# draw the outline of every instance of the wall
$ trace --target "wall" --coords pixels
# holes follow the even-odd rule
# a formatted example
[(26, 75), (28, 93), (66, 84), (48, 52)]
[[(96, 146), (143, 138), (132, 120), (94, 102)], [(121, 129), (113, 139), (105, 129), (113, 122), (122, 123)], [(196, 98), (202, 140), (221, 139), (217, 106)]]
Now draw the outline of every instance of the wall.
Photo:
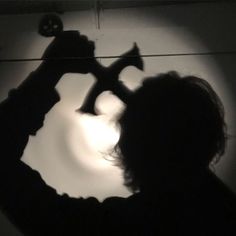
[[(103, 158), (105, 148), (115, 142), (117, 138), (117, 132), (112, 128), (114, 117), (121, 111), (123, 104), (115, 97), (108, 93), (101, 96), (97, 105), (104, 115), (97, 117), (91, 117), (74, 112), (81, 104), (94, 79), (91, 75), (67, 74), (61, 81), (57, 87), (61, 95), (61, 102), (57, 104), (47, 116), (44, 127), (39, 131), (36, 137), (32, 137), (24, 153), (23, 160), (41, 173), (43, 179), (50, 185), (57, 189), (58, 193), (66, 192), (71, 196), (97, 196), (100, 200), (113, 195), (126, 196), (130, 194), (122, 185), (122, 172)], [(142, 55), (174, 53), (195, 53), (211, 51), (236, 51), (235, 41), (236, 37), (235, 22), (236, 4), (221, 4), (198, 4), (190, 5), (154, 7), (107, 10), (100, 12), (100, 28), (98, 28), (97, 19), (93, 11), (87, 11), (68, 13), (61, 15), (66, 30), (78, 30), (96, 42), (96, 56), (118, 56), (132, 47), (133, 42), (137, 42)], [(145, 72), (138, 71), (135, 67), (128, 67), (121, 73), (120, 78), (131, 88), (135, 88), (144, 77), (171, 70), (178, 70), (182, 75), (192, 74), (202, 77), (209, 81), (222, 99), (225, 106), (230, 135), (235, 135), (235, 96), (236, 86), (234, 65), (236, 61), (235, 55), (219, 54), (220, 55), (176, 56), (162, 56), (144, 57), (145, 67)], [(33, 14), (31, 15), (0, 16), (0, 58), (40, 58), (44, 50), (52, 39), (38, 36), (37, 29), (41, 14)], [(9, 62), (0, 64), (0, 99), (3, 100), (7, 95), (8, 90), (18, 85), (40, 62)], [(216, 168), (216, 174), (236, 192), (236, 174), (235, 169), (236, 163), (234, 146), (235, 142), (233, 137), (229, 142), (227, 152)], [(0, 235), (20, 235), (2, 214), (0, 220)], [(101, 59), (101, 63), (108, 66), (116, 59)]]

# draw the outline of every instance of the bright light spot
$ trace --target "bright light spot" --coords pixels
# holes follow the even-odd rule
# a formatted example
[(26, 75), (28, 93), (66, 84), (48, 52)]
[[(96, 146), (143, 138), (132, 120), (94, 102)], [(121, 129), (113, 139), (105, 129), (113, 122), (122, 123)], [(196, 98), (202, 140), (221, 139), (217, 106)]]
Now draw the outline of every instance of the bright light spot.
[(119, 130), (115, 127), (115, 123), (105, 115), (96, 116), (92, 116), (85, 114), (76, 114), (78, 115), (73, 115), (73, 119), (71, 119), (71, 127), (67, 137), (67, 145), (69, 145), (69, 148), (74, 157), (78, 162), (78, 164), (83, 166), (89, 170), (94, 170), (114, 169), (113, 163), (112, 161), (113, 159), (110, 154), (113, 148), (118, 141), (119, 137)]
[(100, 116), (96, 117), (86, 115), (82, 115), (80, 119), (81, 124), (84, 130), (84, 135), (90, 146), (95, 150), (99, 152), (105, 152), (114, 146), (117, 142), (119, 138), (119, 134), (118, 130), (113, 126), (116, 126), (104, 116)]

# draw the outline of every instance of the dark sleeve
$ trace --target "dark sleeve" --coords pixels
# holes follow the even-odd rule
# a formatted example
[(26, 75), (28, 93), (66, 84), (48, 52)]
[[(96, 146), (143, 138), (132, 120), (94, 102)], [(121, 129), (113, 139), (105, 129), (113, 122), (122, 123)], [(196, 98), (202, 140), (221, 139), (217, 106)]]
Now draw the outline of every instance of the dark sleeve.
[(43, 74), (31, 73), (24, 83), (16, 89), (11, 91), (8, 98), (0, 104), (0, 205), (1, 209), (7, 216), (20, 230), (25, 235), (43, 236), (48, 235), (74, 235), (75, 230), (78, 235), (91, 235), (98, 229), (99, 225), (100, 203), (94, 198), (80, 199), (71, 198), (67, 195), (58, 195), (56, 191), (44, 182), (38, 172), (33, 170), (20, 160), (28, 140), (30, 127), (37, 121), (37, 117), (48, 112), (55, 102), (59, 101), (59, 96), (54, 88), (44, 87), (37, 78)]

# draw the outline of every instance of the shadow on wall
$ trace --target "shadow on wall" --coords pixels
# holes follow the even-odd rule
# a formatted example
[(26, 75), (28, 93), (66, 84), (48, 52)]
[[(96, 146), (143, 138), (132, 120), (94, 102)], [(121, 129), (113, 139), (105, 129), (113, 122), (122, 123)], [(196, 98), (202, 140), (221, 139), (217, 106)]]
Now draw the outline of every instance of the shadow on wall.
[[(208, 7), (204, 8), (204, 4), (196, 5), (194, 15), (196, 18), (193, 17), (191, 11), (186, 11), (187, 7), (182, 11), (180, 7), (176, 12), (173, 8), (173, 11), (163, 12), (162, 17), (169, 21), (175, 22), (176, 24), (187, 28), (192, 35), (199, 39), (208, 50), (209, 52), (236, 51), (235, 40), (236, 42), (236, 30), (232, 30), (234, 27), (236, 4), (226, 4), (212, 5), (212, 8)], [(230, 124), (229, 131), (229, 135), (230, 135), (228, 155), (222, 157), (222, 159), (216, 167), (217, 174), (236, 192), (236, 168), (233, 167), (236, 166), (236, 149), (234, 143), (235, 143), (236, 127), (234, 124)], [(229, 93), (233, 96), (233, 100), (235, 101), (236, 82), (235, 78), (236, 74), (234, 69), (236, 61), (236, 54), (229, 55), (225, 54), (212, 55), (216, 65), (222, 72), (225, 78), (222, 78), (226, 84)], [(211, 30), (212, 25), (217, 25), (217, 32)], [(233, 114), (233, 118), (235, 121), (236, 116)], [(235, 113), (234, 109), (232, 108), (232, 112)], [(213, 12), (218, 14), (210, 14)], [(180, 15), (184, 15), (184, 17), (180, 17)], [(223, 41), (225, 45), (221, 45)], [(227, 22), (227, 25), (224, 23)]]
[[(219, 37), (223, 39), (228, 38), (232, 42), (236, 42), (236, 31), (231, 31), (235, 28), (233, 20), (235, 16), (235, 11), (231, 10), (230, 5), (223, 5), (219, 4), (214, 10), (218, 13), (212, 16), (210, 7), (206, 7), (200, 4), (196, 6), (196, 10), (193, 17), (192, 11), (186, 11), (187, 7), (181, 8), (176, 7), (168, 8), (168, 11), (159, 11), (158, 14), (159, 14), (157, 18), (161, 17), (167, 21), (174, 22), (177, 26), (180, 25), (184, 27), (189, 30), (189, 33), (197, 38), (211, 51), (216, 51), (219, 47), (221, 51), (224, 46), (226, 50), (232, 50), (233, 43), (223, 45), (219, 45), (218, 42), (220, 42)], [(226, 55), (218, 55), (213, 57), (217, 65), (223, 73), (227, 82), (227, 86), (230, 90), (230, 93), (234, 94), (236, 90), (236, 82), (232, 76), (235, 75), (235, 71), (233, 69), (236, 61), (235, 57), (229, 57)], [(226, 169), (225, 178), (227, 178), (227, 183), (236, 191), (236, 171), (234, 171), (233, 166), (236, 166), (236, 157)], [(15, 231), (11, 230), (8, 222), (4, 218), (3, 220), (0, 214), (1, 228), (9, 228), (6, 234), (2, 233), (4, 235), (18, 235)], [(217, 35), (210, 31), (212, 25), (217, 25), (221, 34), (222, 35)], [(230, 13), (219, 18), (219, 15), (223, 14), (224, 10), (222, 8), (222, 14), (220, 8), (223, 6), (227, 7), (227, 11), (224, 11)], [(222, 22), (222, 19), (230, 23), (227, 28)], [(232, 150), (230, 155), (235, 156), (236, 150)], [(147, 19), (151, 16), (147, 14)]]

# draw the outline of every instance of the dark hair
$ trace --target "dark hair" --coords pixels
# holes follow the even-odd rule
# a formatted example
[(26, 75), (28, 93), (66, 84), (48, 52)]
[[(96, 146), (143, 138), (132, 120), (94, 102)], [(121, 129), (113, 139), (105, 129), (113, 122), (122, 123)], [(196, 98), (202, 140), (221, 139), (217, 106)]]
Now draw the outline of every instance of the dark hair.
[(225, 150), (226, 140), (226, 125), (224, 119), (224, 108), (219, 98), (210, 85), (204, 80), (194, 76), (180, 77), (178, 73), (174, 71), (159, 75), (144, 80), (142, 86), (135, 90), (124, 111), (119, 118), (119, 122), (121, 133), (119, 141), (115, 149), (118, 156), (118, 163), (124, 170), (125, 185), (134, 191), (139, 190), (141, 185), (158, 176), (156, 168), (165, 164), (185, 167), (199, 170), (203, 168), (208, 168), (213, 159), (222, 156)]

